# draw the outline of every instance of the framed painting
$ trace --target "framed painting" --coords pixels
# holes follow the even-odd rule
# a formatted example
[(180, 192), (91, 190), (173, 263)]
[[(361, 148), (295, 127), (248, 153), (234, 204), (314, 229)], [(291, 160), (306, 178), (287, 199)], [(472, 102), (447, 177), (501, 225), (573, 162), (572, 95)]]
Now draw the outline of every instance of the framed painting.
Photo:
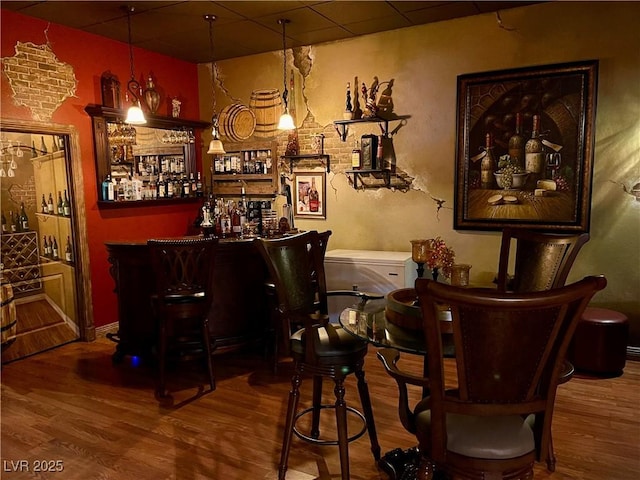
[(315, 218), (326, 219), (326, 193), (325, 176), (324, 172), (295, 172), (294, 177), (294, 199), (295, 211), (294, 216), (301, 218)]
[(594, 131), (598, 60), (462, 75), (458, 77), (456, 171), (455, 180), (454, 229), (500, 230), (505, 227), (534, 229), (544, 231), (568, 231), (585, 232), (589, 230), (594, 144)]

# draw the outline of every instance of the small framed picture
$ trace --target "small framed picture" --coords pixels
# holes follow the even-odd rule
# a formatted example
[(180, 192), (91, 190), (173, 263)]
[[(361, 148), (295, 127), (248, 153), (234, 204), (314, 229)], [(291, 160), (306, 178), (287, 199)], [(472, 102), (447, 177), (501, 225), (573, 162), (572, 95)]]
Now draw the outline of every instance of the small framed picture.
[(294, 177), (294, 199), (295, 211), (294, 216), (301, 218), (315, 218), (326, 219), (326, 213), (325, 176), (324, 172), (295, 172)]

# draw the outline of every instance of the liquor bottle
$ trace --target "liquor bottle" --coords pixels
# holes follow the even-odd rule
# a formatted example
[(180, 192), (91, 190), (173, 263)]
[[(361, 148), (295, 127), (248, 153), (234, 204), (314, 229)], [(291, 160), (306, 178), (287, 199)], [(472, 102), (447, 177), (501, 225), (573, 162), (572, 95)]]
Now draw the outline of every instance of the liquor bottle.
[(494, 153), (493, 138), (490, 132), (486, 134), (485, 154), (481, 162), (481, 188), (486, 189), (494, 188), (495, 182), (494, 175), (493, 175), (497, 168), (497, 164)]
[(201, 178), (201, 172), (199, 171), (197, 172), (196, 191), (196, 196), (199, 197), (203, 197), (203, 186)]
[(383, 135), (380, 135), (378, 139), (377, 151), (376, 152), (375, 165), (371, 165), (373, 169), (381, 169), (383, 168), (384, 158)]
[(524, 165), (525, 153), (525, 140), (522, 134), (521, 126), (522, 121), (522, 117), (521, 113), (517, 113), (516, 118), (515, 133), (510, 138), (508, 142), (508, 151), (511, 161), (514, 166), (521, 167)]
[(48, 241), (47, 242), (47, 237), (45, 234), (43, 237), (43, 252), (45, 257), (49, 258), (51, 255), (51, 247)]
[(231, 223), (232, 233), (233, 237), (241, 237), (242, 231), (241, 218), (239, 209), (235, 202), (231, 202), (230, 206), (231, 216)]
[(28, 231), (29, 229), (29, 224), (28, 217), (25, 210), (24, 203), (25, 202), (21, 202), (19, 220), (20, 227), (22, 231)]
[(191, 172), (190, 175), (190, 189), (189, 196), (194, 196), (195, 198), (197, 191), (197, 183), (193, 172)]
[(47, 214), (48, 212), (47, 202), (46, 202), (44, 193), (43, 195), (42, 193), (41, 208), (41, 213), (43, 214)]
[(191, 186), (189, 179), (186, 174), (187, 173), (182, 173), (181, 184), (181, 197), (188, 197), (190, 196), (190, 192)]
[(60, 190), (58, 193), (57, 213), (57, 214), (63, 217), (64, 213), (64, 207), (63, 205), (62, 194)]
[(67, 238), (65, 249), (65, 259), (68, 263), (73, 261), (73, 257), (71, 245), (70, 238), (68, 235)]
[(533, 115), (533, 121), (532, 134), (530, 139), (525, 143), (525, 165), (526, 171), (530, 173), (529, 178), (534, 186), (541, 177), (545, 164), (545, 158), (543, 145), (539, 136), (540, 128), (540, 115)]
[(165, 198), (167, 195), (166, 188), (167, 190), (167, 185), (163, 178), (163, 174), (161, 173), (160, 172), (157, 188), (158, 188), (157, 197), (160, 198)]
[(111, 175), (107, 173), (107, 175), (102, 183), (102, 201), (112, 201), (115, 199), (114, 194), (114, 188), (113, 183), (111, 179)]
[(55, 236), (54, 236), (52, 241), (50, 236), (49, 238), (51, 246), (52, 258), (52, 259), (57, 260), (59, 259), (59, 253), (57, 241)]
[(166, 183), (166, 197), (171, 199), (174, 195), (174, 185), (172, 177), (168, 177)]
[(315, 183), (315, 179), (316, 178), (312, 177), (312, 183), (309, 192), (309, 208), (310, 212), (319, 212), (319, 194)]
[(63, 210), (63, 215), (69, 217), (70, 215), (70, 204), (66, 188), (64, 191)]
[(9, 233), (8, 232), (7, 225), (7, 221), (3, 210), (1, 213), (1, 230), (3, 234)]
[(51, 215), (55, 214), (54, 213), (54, 206), (53, 199), (51, 191), (48, 198), (47, 207), (47, 213)]
[(361, 152), (358, 140), (356, 138), (354, 148), (351, 155), (352, 169), (357, 170), (361, 168)]

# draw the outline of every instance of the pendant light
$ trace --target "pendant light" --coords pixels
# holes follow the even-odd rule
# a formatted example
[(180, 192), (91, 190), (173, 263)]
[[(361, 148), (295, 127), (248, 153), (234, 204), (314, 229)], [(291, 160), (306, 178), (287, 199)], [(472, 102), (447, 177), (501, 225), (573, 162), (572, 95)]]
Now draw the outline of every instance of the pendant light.
[(217, 17), (212, 14), (204, 14), (204, 19), (209, 22), (209, 36), (211, 60), (211, 76), (213, 113), (212, 114), (212, 135), (213, 137), (209, 145), (209, 148), (206, 154), (218, 155), (222, 155), (226, 153), (222, 143), (218, 136), (218, 118), (216, 110), (215, 85), (216, 69), (214, 61), (213, 46), (213, 23)]
[(284, 88), (282, 96), (284, 105), (284, 112), (281, 116), (277, 128), (280, 130), (293, 130), (295, 127), (293, 119), (289, 112), (288, 105), (288, 92), (286, 82), (287, 65), (286, 58), (286, 44), (285, 27), (287, 23), (290, 23), (290, 20), (282, 18), (277, 21), (282, 27), (283, 51), (283, 59), (284, 63), (283, 78)]
[(147, 123), (146, 119), (140, 105), (139, 94), (141, 87), (139, 83), (135, 80), (133, 52), (131, 32), (131, 13), (136, 9), (132, 6), (122, 6), (127, 10), (129, 50), (130, 54), (130, 62), (131, 78), (126, 86), (132, 97), (132, 101), (133, 103), (128, 110), (125, 124), (142, 125)]

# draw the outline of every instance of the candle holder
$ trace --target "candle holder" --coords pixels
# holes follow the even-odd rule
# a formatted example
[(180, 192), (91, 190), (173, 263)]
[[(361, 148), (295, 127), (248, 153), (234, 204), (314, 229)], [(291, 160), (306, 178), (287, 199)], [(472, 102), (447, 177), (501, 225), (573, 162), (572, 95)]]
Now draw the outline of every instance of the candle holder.
[(425, 239), (420, 239), (416, 240), (411, 240), (412, 248), (412, 260), (418, 265), (417, 272), (419, 278), (422, 278), (424, 273), (424, 265), (427, 261), (429, 253), (429, 240)]

